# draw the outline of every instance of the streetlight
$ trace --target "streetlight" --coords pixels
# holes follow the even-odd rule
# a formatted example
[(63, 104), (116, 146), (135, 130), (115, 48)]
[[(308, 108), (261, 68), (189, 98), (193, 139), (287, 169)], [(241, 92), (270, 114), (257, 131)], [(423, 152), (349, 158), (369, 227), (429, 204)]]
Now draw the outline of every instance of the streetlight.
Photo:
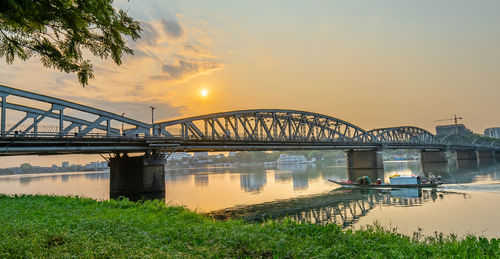
[[(122, 136), (124, 133), (124, 123), (122, 120)], [(124, 117), (125, 113), (121, 113), (123, 114), (120, 116)]]
[(151, 108), (152, 114), (152, 136), (154, 136), (154, 111), (155, 107), (153, 106), (149, 107)]

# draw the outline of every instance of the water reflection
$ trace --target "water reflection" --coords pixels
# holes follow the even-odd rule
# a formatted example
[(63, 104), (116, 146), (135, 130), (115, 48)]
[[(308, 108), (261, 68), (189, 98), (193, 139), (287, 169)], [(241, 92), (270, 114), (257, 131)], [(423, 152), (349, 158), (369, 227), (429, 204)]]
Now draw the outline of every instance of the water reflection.
[(287, 217), (295, 221), (317, 223), (315, 224), (335, 223), (345, 228), (352, 225), (376, 207), (385, 207), (389, 206), (404, 207), (408, 207), (421, 206), (428, 202), (433, 202), (437, 199), (442, 199), (446, 196), (454, 195), (466, 199), (467, 195), (463, 193), (441, 191), (433, 190), (411, 189), (378, 190), (360, 189), (346, 189), (340, 188), (325, 194), (263, 203), (245, 206), (240, 206), (211, 212), (210, 215), (219, 218), (229, 217), (236, 218), (243, 218), (247, 220), (260, 222), (269, 219), (278, 219)]
[(194, 176), (194, 180), (195, 186), (200, 187), (208, 186), (209, 182), (209, 178), (208, 174), (203, 174), (199, 173), (201, 174), (195, 174)]
[(267, 183), (267, 175), (265, 171), (256, 171), (258, 172), (250, 173), (246, 173), (240, 174), (240, 183), (241, 189), (245, 191), (246, 192), (259, 193)]
[(12, 175), (4, 175), (0, 176), (0, 193), (7, 194), (44, 194), (80, 196), (88, 197), (98, 199), (100, 200), (109, 198), (109, 172), (74, 172), (72, 173), (54, 173), (34, 174)]

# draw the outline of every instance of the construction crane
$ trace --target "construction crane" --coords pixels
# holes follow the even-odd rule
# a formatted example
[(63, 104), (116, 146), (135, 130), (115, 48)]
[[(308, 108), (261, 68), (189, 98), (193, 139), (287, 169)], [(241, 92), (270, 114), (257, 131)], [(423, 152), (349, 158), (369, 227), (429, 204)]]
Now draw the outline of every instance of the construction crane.
[(458, 116), (455, 114), (454, 113), (454, 118), (449, 119), (445, 119), (437, 120), (434, 122), (447, 121), (454, 121), (455, 129), (455, 133), (458, 134), (458, 120), (462, 120), (462, 117)]

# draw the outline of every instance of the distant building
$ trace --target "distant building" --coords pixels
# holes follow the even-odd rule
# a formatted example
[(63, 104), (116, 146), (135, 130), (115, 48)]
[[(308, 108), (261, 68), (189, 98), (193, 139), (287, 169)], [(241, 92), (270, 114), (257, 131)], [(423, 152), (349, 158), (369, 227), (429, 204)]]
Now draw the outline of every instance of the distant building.
[(167, 158), (168, 162), (170, 160), (183, 160), (185, 158), (190, 158), (192, 157), (191, 154), (184, 152), (175, 152), (173, 153), (169, 156)]
[(194, 152), (194, 157), (197, 158), (204, 158), (208, 157), (208, 152)]
[(108, 163), (104, 161), (102, 162), (92, 162), (88, 164), (87, 163), (84, 167), (87, 169), (101, 169), (106, 168), (108, 167)]
[(229, 156), (230, 157), (234, 157), (236, 155), (236, 151), (229, 151), (228, 157)]
[(495, 127), (491, 128), (488, 128), (484, 130), (484, 135), (485, 137), (496, 138), (500, 138), (500, 127)]
[(69, 166), (69, 162), (65, 162), (67, 161), (63, 162), (62, 163), (62, 168), (68, 168)]
[(443, 137), (451, 134), (455, 134), (457, 133), (464, 136), (469, 136), (473, 134), (474, 133), (463, 124), (453, 124), (451, 125), (444, 125), (436, 126), (436, 135), (439, 137)]

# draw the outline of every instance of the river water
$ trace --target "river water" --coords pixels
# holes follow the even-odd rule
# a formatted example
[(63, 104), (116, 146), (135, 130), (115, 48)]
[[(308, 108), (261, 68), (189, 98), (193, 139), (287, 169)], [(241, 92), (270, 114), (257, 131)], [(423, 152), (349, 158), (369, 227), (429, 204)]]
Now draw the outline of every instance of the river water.
[[(182, 205), (198, 212), (210, 212), (217, 217), (235, 216), (254, 221), (261, 221), (271, 217), (277, 219), (287, 217), (297, 221), (306, 221), (320, 224), (333, 222), (346, 228), (358, 229), (376, 222), (384, 227), (394, 229), (401, 233), (411, 235), (417, 231), (424, 235), (433, 235), (437, 232), (457, 234), (461, 236), (472, 234), (493, 238), (500, 238), (500, 164), (478, 166), (474, 163), (466, 165), (448, 164), (438, 164), (422, 167), (418, 161), (401, 161), (397, 162), (384, 162), (384, 170), (348, 171), (345, 166), (323, 165), (297, 165), (281, 167), (274, 166), (268, 167), (261, 166), (179, 169), (171, 169), (166, 171), (166, 200), (167, 204)], [(9, 194), (47, 194), (81, 196), (102, 200), (109, 199), (109, 172), (77, 172), (73, 173), (56, 173), (29, 175), (16, 175), (0, 176), (0, 193)], [(354, 179), (361, 175), (368, 175), (373, 178), (381, 177), (386, 181), (391, 174), (428, 176), (430, 172), (441, 175), (446, 184), (436, 189), (365, 190), (341, 188), (327, 179)]]

